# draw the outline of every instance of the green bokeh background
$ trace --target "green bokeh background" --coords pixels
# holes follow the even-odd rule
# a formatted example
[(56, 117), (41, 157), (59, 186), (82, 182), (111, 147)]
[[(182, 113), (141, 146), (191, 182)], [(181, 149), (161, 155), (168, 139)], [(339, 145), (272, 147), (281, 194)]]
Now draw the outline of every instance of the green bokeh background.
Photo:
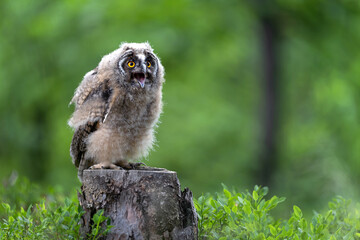
[(44, 185), (61, 185), (67, 192), (80, 185), (69, 155), (69, 146), (73, 132), (66, 124), (74, 108), (67, 106), (74, 91), (85, 73), (96, 67), (102, 56), (116, 49), (121, 42), (138, 42), (149, 41), (162, 61), (166, 71), (166, 81), (163, 90), (165, 104), (160, 126), (157, 130), (157, 145), (148, 158), (144, 160), (149, 165), (177, 171), (183, 187), (187, 186), (198, 196), (205, 192), (214, 192), (221, 189), (221, 183), (243, 190), (260, 183), (259, 170), (261, 166), (260, 156), (263, 148), (264, 114), (264, 53), (261, 20), (271, 20), (277, 27), (276, 49), (278, 70), (277, 81), (277, 96), (276, 161), (269, 183), (271, 194), (287, 197), (289, 206), (295, 204), (309, 211), (320, 208), (334, 196), (338, 194), (358, 201), (360, 194), (360, 141), (359, 110), (360, 94), (360, 4), (356, 1), (314, 0), (238, 1), (233, 0), (123, 1), (116, 0), (100, 1), (71, 0), (57, 1), (33, 0), (0, 0), (0, 179), (6, 178), (14, 171)]

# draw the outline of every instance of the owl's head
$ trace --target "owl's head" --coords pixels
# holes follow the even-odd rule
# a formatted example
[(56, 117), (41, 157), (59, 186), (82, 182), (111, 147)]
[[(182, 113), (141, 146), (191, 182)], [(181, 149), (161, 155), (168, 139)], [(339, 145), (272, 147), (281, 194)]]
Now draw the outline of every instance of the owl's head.
[(153, 87), (159, 86), (163, 83), (164, 69), (160, 62), (159, 58), (154, 53), (149, 43), (122, 43), (118, 49), (104, 57), (100, 63), (99, 67), (103, 67), (109, 69), (109, 67), (114, 70), (116, 74), (120, 75), (119, 80), (124, 86), (139, 89), (149, 89)]

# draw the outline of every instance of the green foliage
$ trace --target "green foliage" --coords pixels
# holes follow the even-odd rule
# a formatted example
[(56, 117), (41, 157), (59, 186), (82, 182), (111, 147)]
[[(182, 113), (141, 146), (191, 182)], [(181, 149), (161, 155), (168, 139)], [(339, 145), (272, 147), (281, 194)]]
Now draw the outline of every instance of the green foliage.
[(215, 196), (208, 195), (199, 197), (195, 202), (195, 206), (198, 214), (199, 239), (218, 239), (223, 240), (227, 239), (276, 240), (284, 239), (293, 240), (298, 240), (302, 239), (306, 240), (345, 239), (360, 239), (360, 205), (352, 209), (349, 201), (339, 196), (329, 203), (329, 209), (323, 214), (315, 212), (311, 220), (304, 218), (302, 211), (298, 206), (293, 206), (293, 212), (288, 220), (275, 219), (269, 212), (286, 199), (274, 196), (266, 201), (265, 197), (268, 192), (268, 188), (255, 186), (253, 192), (240, 193), (233, 191), (231, 192), (224, 187), (223, 192)]
[[(40, 187), (40, 186), (31, 182), (26, 178), (23, 177), (19, 179), (17, 173), (13, 172), (9, 178), (3, 180), (3, 187), (0, 187), (0, 194), (2, 202), (7, 202), (11, 204), (14, 208), (18, 209), (21, 207), (26, 208), (32, 203), (39, 201), (41, 198), (41, 196), (45, 194)], [(47, 196), (53, 198), (56, 194), (53, 189), (47, 189)], [(0, 215), (1, 217), (1, 210)]]
[(82, 211), (77, 202), (69, 199), (66, 199), (65, 203), (60, 206), (56, 207), (54, 203), (47, 207), (44, 201), (34, 206), (29, 206), (26, 212), (22, 207), (18, 211), (11, 208), (9, 204), (3, 203), (2, 207), (6, 210), (7, 218), (3, 219), (1, 226), (1, 230), (0, 235), (1, 239), (75, 239), (79, 239), (79, 223)]
[[(25, 179), (15, 181), (12, 186), (1, 188), (0, 200), (0, 239), (8, 240), (27, 239), (31, 240), (64, 239), (81, 239), (79, 234), (80, 222), (83, 211), (79, 204), (75, 194), (70, 198), (65, 197), (59, 193), (55, 195), (44, 192), (40, 194), (40, 188), (36, 185), (31, 183)], [(94, 240), (107, 234), (111, 227), (109, 218), (103, 216), (103, 210), (99, 210), (92, 218), (92, 231), (88, 238)], [(28, 198), (24, 197), (33, 190), (37, 190)]]
[[(101, 209), (94, 215), (92, 219), (93, 223), (91, 227), (92, 228), (92, 232), (91, 233), (88, 237), (88, 239), (95, 240), (102, 236), (105, 236), (110, 230), (110, 229), (114, 226), (110, 225), (110, 218), (103, 216), (103, 212), (105, 212)], [(103, 223), (107, 223), (105, 225), (105, 227), (102, 227)]]
[[(323, 213), (314, 212), (310, 220), (305, 217), (301, 209), (294, 205), (288, 219), (277, 219), (270, 213), (286, 199), (275, 196), (266, 199), (268, 188), (255, 186), (254, 191), (241, 193), (229, 190), (223, 185), (223, 192), (215, 195), (207, 194), (193, 200), (198, 216), (199, 239), (218, 239), (223, 240), (227, 239), (276, 240), (325, 240), (329, 239), (360, 240), (360, 204), (352, 205), (350, 201), (338, 196), (328, 203), (328, 209), (323, 208)], [(79, 204), (75, 193), (70, 197), (65, 197), (63, 193), (49, 189), (41, 189), (36, 185), (25, 179), (12, 178), (8, 180), (6, 186), (0, 189), (0, 240), (25, 239), (31, 240), (54, 239), (81, 239), (79, 233), (80, 221), (83, 211)], [(112, 227), (109, 219), (103, 215), (104, 211), (100, 209), (92, 218), (91, 232), (86, 239), (96, 240), (107, 234)], [(32, 189), (36, 190), (29, 198), (25, 197)]]

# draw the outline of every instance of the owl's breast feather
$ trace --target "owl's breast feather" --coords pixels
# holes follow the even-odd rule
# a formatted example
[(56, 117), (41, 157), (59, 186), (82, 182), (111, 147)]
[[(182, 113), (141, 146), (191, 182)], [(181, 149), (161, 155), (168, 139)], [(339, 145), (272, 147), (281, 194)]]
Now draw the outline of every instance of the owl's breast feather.
[[(121, 100), (116, 103), (110, 111), (104, 123), (106, 127), (114, 130), (121, 131), (135, 131), (135, 132), (147, 129), (153, 128), (158, 120), (161, 112), (161, 95), (151, 97), (147, 96), (133, 96), (128, 95), (128, 97), (121, 101)], [(136, 100), (133, 99), (137, 97)]]

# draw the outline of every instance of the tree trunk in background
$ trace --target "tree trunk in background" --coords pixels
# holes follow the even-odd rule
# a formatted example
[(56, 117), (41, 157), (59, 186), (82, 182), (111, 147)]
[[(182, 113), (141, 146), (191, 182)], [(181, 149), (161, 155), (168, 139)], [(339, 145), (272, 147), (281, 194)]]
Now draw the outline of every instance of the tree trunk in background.
[(260, 166), (259, 173), (259, 180), (261, 185), (266, 186), (271, 186), (271, 178), (277, 166), (277, 146), (276, 142), (278, 129), (278, 99), (279, 89), (278, 82), (279, 78), (278, 71), (278, 58), (277, 54), (278, 46), (278, 31), (275, 17), (271, 15), (260, 17), (260, 23), (263, 66), (263, 99), (262, 124), (263, 127), (261, 139), (262, 143), (260, 151), (259, 162)]
[(191, 191), (188, 188), (181, 192), (179, 181), (175, 172), (170, 171), (163, 169), (156, 169), (152, 168), (151, 170), (84, 170), (82, 192), (79, 196), (80, 204), (86, 213), (83, 215), (80, 232), (84, 238), (87, 234), (91, 232), (91, 220), (94, 214), (100, 209), (104, 209), (104, 216), (109, 217), (113, 226), (109, 233), (104, 239), (173, 239), (190, 240), (197, 239), (197, 215), (193, 204)]
[(49, 142), (46, 136), (49, 128), (48, 113), (44, 107), (38, 107), (34, 112), (32, 122), (34, 123), (32, 127), (33, 129), (37, 129), (32, 133), (32, 140), (29, 144), (27, 151), (27, 158), (24, 162), (24, 168), (26, 172), (30, 179), (39, 182), (41, 182), (45, 180), (49, 171), (47, 171), (48, 160), (49, 161), (47, 156), (49, 155), (46, 151), (50, 149), (48, 142)]

